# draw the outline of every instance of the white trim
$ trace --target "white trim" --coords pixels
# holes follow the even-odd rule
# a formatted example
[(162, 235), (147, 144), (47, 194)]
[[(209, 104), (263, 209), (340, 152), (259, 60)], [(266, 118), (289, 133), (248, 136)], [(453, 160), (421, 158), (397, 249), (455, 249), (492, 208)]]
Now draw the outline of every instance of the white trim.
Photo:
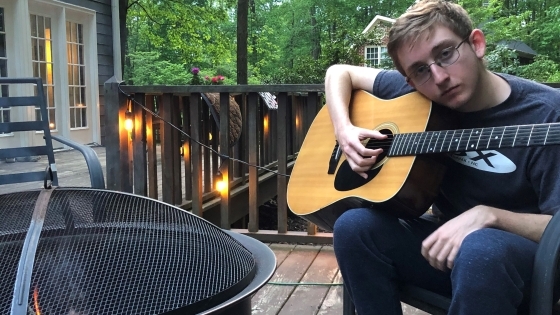
[(394, 19), (379, 15), (376, 15), (371, 21), (368, 25), (362, 32), (362, 34), (364, 34), (370, 31), (371, 31), (372, 28), (378, 24), (383, 22), (384, 23), (390, 24), (392, 25), (395, 21), (395, 19)]
[(122, 71), (121, 54), (120, 23), (119, 18), (120, 20), (119, 13), (119, 0), (111, 0), (112, 14), (112, 24), (113, 46), (113, 58), (114, 70), (113, 68), (115, 78), (118, 82), (122, 81)]
[(39, 3), (40, 2), (49, 5), (70, 9), (74, 11), (78, 11), (87, 14), (96, 14), (96, 11), (94, 10), (72, 4), (69, 3), (56, 0), (28, 0)]

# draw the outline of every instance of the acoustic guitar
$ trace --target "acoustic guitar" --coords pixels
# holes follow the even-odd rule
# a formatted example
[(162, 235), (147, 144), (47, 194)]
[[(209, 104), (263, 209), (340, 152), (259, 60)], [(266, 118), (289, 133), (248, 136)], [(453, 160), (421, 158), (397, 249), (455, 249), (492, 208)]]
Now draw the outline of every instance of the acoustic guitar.
[(312, 123), (299, 152), (288, 184), (287, 195), (288, 206), (292, 212), (314, 223), (325, 230), (332, 230), (336, 219), (347, 209), (359, 207), (373, 207), (385, 209), (401, 217), (418, 217), (427, 211), (436, 198), (445, 170), (444, 155), (434, 153), (444, 153), (560, 144), (560, 124), (556, 123), (464, 129), (453, 129), (456, 125), (453, 112), (441, 106), (432, 106), (431, 102), (416, 91), (391, 100), (382, 100), (362, 90), (355, 90), (352, 96), (349, 109), (350, 120), (355, 126), (377, 130), (388, 136), (384, 140), (368, 139), (363, 141), (365, 147), (374, 149), (383, 148), (383, 154), (378, 156), (376, 164), (367, 172), (368, 178), (364, 179), (352, 170), (337, 143), (329, 114), (326, 105), (321, 109)]

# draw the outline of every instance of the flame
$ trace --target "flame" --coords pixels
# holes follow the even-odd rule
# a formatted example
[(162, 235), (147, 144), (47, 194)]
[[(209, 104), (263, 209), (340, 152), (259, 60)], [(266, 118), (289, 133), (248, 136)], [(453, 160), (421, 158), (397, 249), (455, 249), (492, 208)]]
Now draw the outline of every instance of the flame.
[(39, 306), (39, 291), (37, 286), (35, 286), (33, 292), (33, 299), (34, 305), (35, 315), (40, 315), (42, 314)]

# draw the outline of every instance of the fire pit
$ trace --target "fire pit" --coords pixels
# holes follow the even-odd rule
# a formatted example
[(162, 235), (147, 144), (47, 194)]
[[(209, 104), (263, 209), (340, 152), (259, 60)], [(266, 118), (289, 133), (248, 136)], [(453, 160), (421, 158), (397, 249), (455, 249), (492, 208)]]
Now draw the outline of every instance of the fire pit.
[(103, 190), (58, 188), (52, 191), (29, 191), (0, 195), (0, 313), (5, 314), (170, 314), (251, 314), (250, 298), (272, 275), (276, 263), (274, 255), (267, 246), (249, 237), (223, 230), (205, 220), (178, 208), (158, 201), (130, 194)]

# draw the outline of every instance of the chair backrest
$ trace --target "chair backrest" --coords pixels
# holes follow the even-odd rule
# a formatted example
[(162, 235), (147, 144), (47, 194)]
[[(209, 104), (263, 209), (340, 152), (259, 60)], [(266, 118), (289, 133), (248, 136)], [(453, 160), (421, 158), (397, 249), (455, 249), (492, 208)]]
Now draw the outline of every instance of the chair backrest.
[(0, 174), (0, 185), (39, 181), (43, 181), (46, 185), (50, 184), (58, 186), (58, 179), (54, 155), (52, 140), (49, 123), (46, 99), (41, 78), (0, 78), (0, 85), (21, 84), (34, 84), (35, 95), (29, 96), (0, 97), (0, 108), (33, 107), (33, 112), (39, 109), (40, 115), (21, 121), (0, 122), (0, 133), (9, 133), (42, 132), (44, 143), (40, 145), (34, 145), (4, 148), (0, 148), (0, 160), (40, 156), (47, 156), (48, 164), (44, 170), (40, 171), (32, 171), (8, 174)]

